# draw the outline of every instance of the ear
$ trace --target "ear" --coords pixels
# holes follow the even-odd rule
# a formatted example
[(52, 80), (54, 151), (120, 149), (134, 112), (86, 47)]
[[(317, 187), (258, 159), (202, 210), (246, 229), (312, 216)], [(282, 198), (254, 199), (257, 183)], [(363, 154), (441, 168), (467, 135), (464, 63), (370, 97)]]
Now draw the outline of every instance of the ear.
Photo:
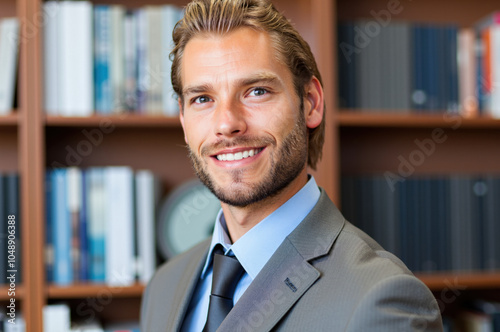
[(178, 98), (179, 113), (179, 117), (184, 134), (184, 139), (186, 143), (187, 144), (188, 144), (188, 140), (187, 139), (185, 126), (184, 121), (184, 114), (183, 105), (181, 99), (182, 98)]
[(306, 124), (308, 128), (313, 129), (319, 126), (323, 118), (324, 110), (324, 101), (323, 90), (321, 84), (317, 78), (313, 76), (309, 83), (305, 87), (304, 113)]

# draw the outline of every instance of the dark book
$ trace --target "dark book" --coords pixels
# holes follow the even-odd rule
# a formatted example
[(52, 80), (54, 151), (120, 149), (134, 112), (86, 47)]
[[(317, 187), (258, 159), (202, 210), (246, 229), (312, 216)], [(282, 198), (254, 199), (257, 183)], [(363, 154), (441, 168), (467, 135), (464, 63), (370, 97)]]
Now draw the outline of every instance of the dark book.
[[(16, 271), (16, 283), (18, 284), (22, 283), (21, 263), (22, 252), (21, 233), (21, 222), (19, 197), (19, 175), (16, 173), (9, 173), (5, 175), (5, 199), (6, 197), (5, 204), (6, 212), (7, 216), (14, 216), (14, 219), (8, 219), (16, 221), (11, 225), (9, 222), (9, 226), (14, 226), (14, 228), (11, 227), (7, 230), (11, 232), (14, 230), (13, 234), (15, 234), (15, 247), (14, 251), (7, 251), (8, 255), (14, 254), (13, 260), (7, 262), (8, 271)], [(11, 233), (7, 232), (9, 236)]]

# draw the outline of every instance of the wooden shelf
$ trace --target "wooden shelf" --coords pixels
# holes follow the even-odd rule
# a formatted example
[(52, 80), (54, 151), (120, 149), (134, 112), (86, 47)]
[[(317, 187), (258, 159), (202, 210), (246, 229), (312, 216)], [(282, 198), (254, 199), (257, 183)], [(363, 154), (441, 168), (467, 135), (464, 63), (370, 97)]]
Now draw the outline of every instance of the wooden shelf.
[(485, 116), (472, 118), (466, 118), (458, 115), (446, 114), (415, 114), (403, 113), (403, 111), (391, 113), (377, 110), (366, 112), (358, 112), (350, 110), (341, 110), (336, 116), (339, 125), (343, 127), (410, 127), (433, 128), (439, 127), (442, 128), (449, 128), (453, 127), (457, 128), (481, 128), (500, 129), (500, 119), (497, 119)]
[(112, 114), (110, 115), (94, 115), (87, 117), (73, 117), (51, 116), (46, 116), (46, 120), (45, 122), (47, 126), (60, 127), (74, 127), (89, 126), (96, 127), (102, 124), (107, 125), (112, 124), (121, 127), (173, 127), (180, 128), (181, 126), (180, 121), (178, 117), (172, 117), (153, 115), (123, 114)]
[(14, 126), (18, 124), (19, 117), (17, 112), (13, 111), (11, 113), (4, 115), (0, 115), (0, 126)]
[[(9, 286), (3, 285), (1, 285), (0, 288), (0, 301), (10, 301), (11, 296), (9, 296)], [(22, 299), (24, 295), (24, 291), (23, 287), (16, 284), (15, 295), (16, 296), (12, 296), (17, 300), (15, 301)]]
[(437, 291), (445, 289), (474, 290), (472, 289), (496, 289), (500, 288), (500, 271), (492, 272), (479, 271), (477, 272), (455, 272), (433, 273), (416, 273), (416, 276), (421, 280), (433, 291)]
[(82, 283), (80, 284), (74, 284), (67, 286), (63, 286), (49, 285), (47, 291), (48, 297), (52, 299), (66, 299), (79, 298), (103, 296), (109, 296), (125, 298), (126, 297), (141, 297), (145, 287), (143, 284), (135, 284), (131, 286), (123, 287), (114, 287), (103, 284), (92, 284)]

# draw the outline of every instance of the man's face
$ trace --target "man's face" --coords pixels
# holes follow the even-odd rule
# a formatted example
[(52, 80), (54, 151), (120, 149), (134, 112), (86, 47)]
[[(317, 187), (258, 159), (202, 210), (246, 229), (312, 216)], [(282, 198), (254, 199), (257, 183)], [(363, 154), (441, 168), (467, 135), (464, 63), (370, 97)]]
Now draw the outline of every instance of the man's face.
[(292, 74), (286, 66), (278, 61), (268, 35), (248, 28), (241, 28), (223, 36), (213, 35), (201, 35), (189, 41), (184, 51), (181, 67), (184, 105), (181, 120), (195, 171), (202, 181), (221, 201), (234, 206), (245, 206), (277, 194), (298, 176), (305, 169), (307, 158), (307, 128), (300, 101), (294, 88)]

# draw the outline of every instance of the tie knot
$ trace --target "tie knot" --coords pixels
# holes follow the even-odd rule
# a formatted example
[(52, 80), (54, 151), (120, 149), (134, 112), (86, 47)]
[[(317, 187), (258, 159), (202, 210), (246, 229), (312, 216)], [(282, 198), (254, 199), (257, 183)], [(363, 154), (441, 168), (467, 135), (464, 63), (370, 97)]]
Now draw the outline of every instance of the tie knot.
[(212, 290), (212, 294), (218, 296), (229, 299), (232, 299), (237, 285), (241, 277), (245, 271), (239, 262), (236, 257), (226, 256), (222, 254), (222, 250), (215, 249), (214, 252), (213, 271)]

